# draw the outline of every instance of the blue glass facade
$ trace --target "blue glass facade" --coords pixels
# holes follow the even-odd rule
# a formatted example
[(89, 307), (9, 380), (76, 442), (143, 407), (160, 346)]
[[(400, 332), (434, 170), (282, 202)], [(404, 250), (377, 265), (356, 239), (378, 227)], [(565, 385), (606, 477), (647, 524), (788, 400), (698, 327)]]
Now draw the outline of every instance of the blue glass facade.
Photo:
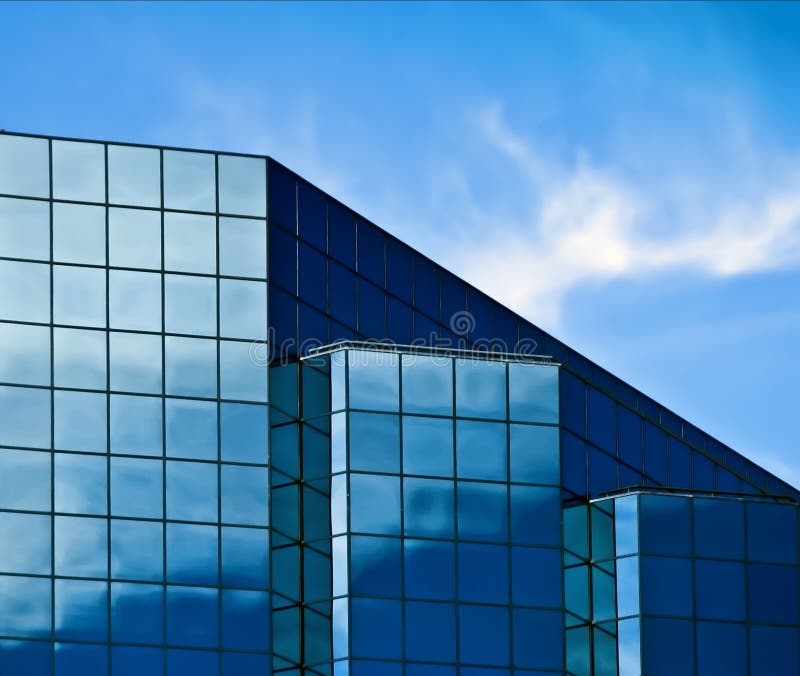
[[(799, 672), (798, 491), (644, 396), (271, 160), (263, 157), (0, 134), (0, 675), (255, 674), (506, 676), (514, 674), (795, 675)], [(339, 349), (320, 356), (314, 349), (338, 341), (368, 340), (414, 346), (387, 351)]]

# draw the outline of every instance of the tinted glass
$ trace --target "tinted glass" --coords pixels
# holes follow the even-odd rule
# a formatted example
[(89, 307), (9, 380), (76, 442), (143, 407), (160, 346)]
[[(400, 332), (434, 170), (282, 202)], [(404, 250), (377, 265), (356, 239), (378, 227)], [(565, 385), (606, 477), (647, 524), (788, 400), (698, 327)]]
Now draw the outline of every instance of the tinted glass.
[(221, 217), (219, 221), (219, 241), (220, 275), (265, 278), (267, 274), (267, 259), (266, 223), (261, 220)]
[(505, 364), (498, 362), (471, 360), (456, 360), (456, 412), (458, 416), (487, 418), (506, 419), (506, 373)]
[(451, 359), (440, 359), (419, 355), (404, 355), (402, 359), (403, 381), (403, 411), (407, 413), (423, 413), (439, 415), (452, 415), (453, 407), (453, 365)]
[(156, 149), (128, 146), (108, 145), (108, 169), (109, 203), (154, 207), (159, 207), (161, 201), (160, 190), (160, 152)]
[(159, 212), (137, 209), (111, 208), (108, 213), (109, 223), (108, 241), (109, 247), (109, 264), (113, 266), (152, 269), (161, 269), (161, 216)]
[(105, 202), (105, 150), (103, 144), (64, 141), (52, 141), (53, 182), (53, 198), (94, 202)]
[(39, 197), (49, 197), (49, 171), (48, 142), (44, 139), (22, 137), (10, 135), (0, 135), (0, 193)]
[(219, 165), (219, 212), (252, 216), (266, 216), (266, 163), (264, 159), (225, 155), (220, 155), (218, 159)]
[(453, 422), (449, 419), (445, 419), (411, 416), (403, 416), (403, 471), (407, 474), (418, 474), (434, 476), (453, 476)]
[(49, 367), (50, 343), (50, 332), (48, 327), (13, 324), (0, 324), (0, 381), (4, 382), (34, 385), (50, 385)]
[(399, 416), (386, 414), (359, 413), (355, 412), (349, 415), (350, 435), (350, 466), (352, 470), (398, 473), (400, 465), (399, 452), (400, 443)]
[(53, 266), (53, 314), (55, 323), (85, 326), (105, 327), (106, 322), (106, 275), (104, 270), (68, 266)]
[(350, 526), (352, 531), (357, 532), (384, 534), (400, 534), (400, 480), (392, 477), (353, 474), (350, 478)]
[(40, 201), (8, 198), (0, 198), (0, 249), (4, 255), (9, 257), (48, 260), (50, 256), (49, 249), (49, 235), (50, 231), (48, 203)]
[(53, 257), (55, 261), (101, 265), (106, 263), (106, 213), (104, 208), (92, 206), (73, 204), (53, 203)]
[(349, 351), (348, 356), (349, 388), (349, 404), (351, 408), (360, 408), (376, 410), (397, 411), (399, 407), (399, 366), (397, 356), (389, 353), (360, 351)]
[[(100, 331), (55, 328), (53, 332), (54, 362), (54, 382), (56, 386), (92, 389), (106, 389), (106, 332)], [(40, 354), (46, 354), (47, 350), (43, 350)]]
[(213, 155), (203, 153), (172, 151), (164, 151), (163, 155), (164, 169), (164, 207), (171, 209), (179, 209), (211, 212), (215, 211), (216, 200), (215, 195), (215, 163)]
[(0, 319), (37, 322), (50, 322), (50, 295), (49, 266), (41, 264), (26, 263), (11, 261), (0, 261), (0, 285), (5, 291), (0, 297)]
[(542, 366), (518, 363), (509, 363), (509, 416), (512, 420), (554, 423), (558, 421), (558, 368), (553, 366)]
[(461, 478), (467, 478), (505, 481), (507, 477), (507, 428), (505, 424), (499, 423), (459, 420), (456, 425), (457, 469), (457, 475)]
[(211, 216), (165, 212), (164, 217), (164, 266), (166, 270), (211, 274), (216, 273), (216, 219)]

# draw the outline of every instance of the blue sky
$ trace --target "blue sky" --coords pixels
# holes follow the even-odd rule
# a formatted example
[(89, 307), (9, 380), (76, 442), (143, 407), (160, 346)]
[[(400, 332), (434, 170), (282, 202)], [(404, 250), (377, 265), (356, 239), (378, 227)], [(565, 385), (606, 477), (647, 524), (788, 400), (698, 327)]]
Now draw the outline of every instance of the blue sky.
[(0, 7), (0, 129), (270, 154), (604, 366), (793, 483), (800, 484), (799, 419), (800, 251), (800, 5), (785, 3), (568, 4), (478, 3), (135, 4), (3, 3)]

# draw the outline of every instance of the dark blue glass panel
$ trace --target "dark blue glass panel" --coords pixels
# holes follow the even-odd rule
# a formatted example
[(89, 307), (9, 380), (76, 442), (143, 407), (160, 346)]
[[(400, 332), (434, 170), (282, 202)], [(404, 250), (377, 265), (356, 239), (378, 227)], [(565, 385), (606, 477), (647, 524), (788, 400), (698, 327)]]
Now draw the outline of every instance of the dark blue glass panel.
[(416, 474), (432, 476), (453, 477), (453, 419), (416, 416), (403, 416), (403, 472), (407, 474)]
[(460, 481), (458, 485), (458, 537), (464, 539), (500, 542), (507, 541), (508, 536), (507, 503), (507, 489), (505, 485)]
[(412, 303), (412, 280), (411, 257), (412, 253), (410, 248), (393, 239), (387, 239), (386, 246), (387, 266), (387, 288), (389, 292), (394, 294), (408, 303)]
[(350, 527), (355, 532), (400, 535), (400, 482), (398, 478), (383, 476), (354, 474), (350, 478)]
[[(384, 662), (360, 660), (352, 660), (349, 664), (349, 676), (402, 676), (403, 670), (403, 665), (399, 662)], [(334, 673), (338, 676), (340, 672), (337, 669)], [(344, 663), (336, 663), (335, 666), (342, 665)], [(348, 674), (346, 671), (341, 674)]]
[(454, 543), (425, 540), (405, 539), (404, 548), (405, 570), (405, 593), (407, 597), (415, 598), (448, 600), (454, 598), (455, 578), (455, 547)]
[(297, 262), (298, 258), (296, 238), (282, 229), (273, 225), (269, 225), (269, 258), (268, 277), (270, 281), (278, 284), (292, 293), (297, 293)]
[(330, 314), (340, 322), (349, 326), (355, 327), (356, 323), (356, 275), (349, 270), (332, 261), (329, 264), (330, 304)]
[(167, 642), (172, 645), (195, 647), (216, 647), (218, 643), (218, 590), (197, 588), (168, 586), (166, 596)]
[(429, 479), (404, 479), (404, 512), (405, 534), (430, 537), (452, 537), (454, 529), (454, 493), (452, 481)]
[(163, 676), (164, 657), (162, 649), (158, 648), (130, 647), (117, 646), (112, 648), (111, 657), (111, 676), (140, 676), (145, 673), (149, 676)]
[(616, 406), (613, 400), (592, 387), (587, 387), (588, 437), (590, 442), (611, 454), (616, 455)]
[(167, 523), (167, 577), (169, 581), (186, 584), (217, 584), (218, 548), (218, 529), (214, 526), (187, 524)]
[(496, 419), (505, 420), (507, 411), (506, 398), (506, 367), (504, 363), (495, 361), (469, 360), (459, 360), (455, 361), (456, 371), (456, 416)]
[(798, 624), (798, 592), (797, 571), (795, 567), (772, 565), (749, 565), (747, 575), (747, 586), (749, 602), (749, 618), (750, 622), (789, 624)]
[(358, 279), (358, 332), (369, 339), (382, 339), (385, 335), (385, 294), (379, 288), (364, 280)]
[(519, 322), (517, 317), (512, 312), (501, 306), (496, 306), (494, 316), (493, 339), (499, 345), (501, 350), (508, 353), (516, 353), (519, 340)]
[(217, 652), (192, 650), (167, 650), (167, 676), (182, 676), (189, 674), (192, 676), (217, 676), (219, 656)]
[(666, 676), (689, 675), (694, 673), (694, 640), (691, 621), (647, 618), (642, 621), (642, 646), (643, 672), (650, 676)]
[(456, 626), (455, 608), (453, 604), (442, 603), (408, 602), (405, 605), (406, 648), (406, 658), (412, 660), (447, 662), (455, 661)]
[(647, 475), (659, 485), (665, 485), (667, 478), (666, 451), (666, 436), (664, 432), (650, 423), (644, 421), (644, 473)]
[(640, 537), (641, 550), (646, 553), (686, 556), (691, 554), (691, 503), (688, 498), (652, 495), (642, 495), (641, 500), (640, 525)]
[(508, 570), (509, 570), (507, 546), (461, 543), (458, 547), (458, 596), (460, 601), (495, 603), (499, 604), (508, 603), (509, 591)]
[(4, 676), (50, 676), (51, 670), (52, 645), (48, 643), (33, 641), (0, 640), (0, 663)]
[(301, 242), (299, 246), (299, 270), (298, 274), (299, 294), (303, 300), (323, 311), (327, 310), (327, 295), (326, 280), (327, 276), (326, 259), (321, 253)]
[(299, 236), (309, 242), (322, 251), (326, 251), (327, 229), (327, 210), (325, 196), (317, 189), (304, 182), (299, 182), (298, 187), (298, 230)]
[(694, 543), (696, 556), (731, 559), (744, 559), (744, 505), (739, 501), (709, 498), (695, 498), (693, 501), (695, 538)]
[(602, 451), (590, 446), (588, 458), (589, 468), (589, 493), (593, 496), (597, 496), (603, 493), (615, 490), (618, 484), (617, 475), (617, 462), (615, 458), (611, 457)]
[(797, 508), (790, 505), (784, 505), (752, 502), (747, 505), (747, 523), (748, 557), (754, 561), (774, 563), (793, 563), (797, 561)]
[(561, 579), (562, 568), (561, 551), (556, 549), (540, 549), (524, 547), (513, 547), (511, 551), (512, 575), (512, 602), (517, 605), (560, 607), (562, 602)]
[(433, 263), (415, 254), (413, 261), (414, 275), (414, 306), (433, 319), (438, 321), (440, 314), (439, 281), (439, 270)]
[(415, 344), (419, 344), (433, 346), (440, 345), (441, 328), (434, 320), (430, 319), (425, 315), (417, 311), (413, 311), (414, 335), (414, 340)]
[(356, 598), (351, 600), (351, 639), (353, 656), (382, 659), (391, 658), (400, 658), (402, 654), (402, 603), (398, 601)]
[(296, 228), (296, 202), (297, 180), (290, 172), (273, 161), (269, 161), (268, 172), (268, 203), (269, 217), (294, 232)]
[(387, 337), (399, 345), (406, 345), (411, 343), (413, 339), (412, 312), (411, 308), (404, 303), (399, 301), (392, 297), (387, 297)]
[(350, 268), (355, 270), (356, 260), (356, 229), (355, 216), (350, 210), (336, 202), (330, 201), (328, 205), (328, 250), (330, 255)]
[(534, 425), (510, 425), (510, 478), (511, 482), (536, 483), (559, 485), (560, 479), (559, 429), (555, 427)]
[(510, 489), (511, 493), (511, 541), (516, 544), (541, 545), (561, 545), (561, 498), (559, 488), (554, 488), (512, 485)]
[(263, 655), (243, 653), (233, 653), (227, 652), (222, 654), (222, 676), (269, 676), (270, 672), (270, 659), (267, 655)]
[(396, 473), (400, 472), (400, 417), (394, 414), (351, 412), (349, 416), (350, 454), (350, 469), (354, 471)]
[(269, 304), (270, 326), (276, 345), (276, 353), (296, 354), (297, 346), (297, 302), (294, 298), (283, 292), (273, 285), (269, 285)]
[(264, 592), (245, 590), (222, 590), (222, 643), (224, 648), (238, 650), (267, 650), (269, 646), (270, 609), (269, 594)]
[(667, 557), (655, 557), (643, 556), (640, 561), (642, 604), (642, 610), (644, 614), (681, 616), (692, 616), (692, 578), (691, 561), (686, 559)]
[(513, 610), (514, 661), (515, 666), (540, 668), (545, 669), (561, 669), (563, 665), (563, 620), (560, 612), (536, 610), (517, 609)]
[(366, 278), (383, 288), (385, 283), (385, 267), (384, 234), (374, 226), (363, 221), (359, 221), (357, 232), (357, 271)]
[(692, 488), (692, 475), (691, 452), (687, 445), (671, 436), (669, 439), (669, 466), (668, 470), (670, 487), (688, 489)]
[(503, 423), (496, 423), (485, 421), (458, 420), (456, 424), (457, 474), (459, 478), (506, 481), (508, 477), (507, 462), (507, 425)]
[[(456, 668), (453, 666), (448, 666), (429, 664), (416, 664), (410, 663), (406, 665), (405, 672), (406, 676), (456, 676)], [(481, 669), (481, 676), (493, 676), (493, 673), (487, 673)], [(465, 673), (463, 669), (461, 673)]]
[(111, 640), (115, 642), (128, 643), (161, 644), (163, 640), (163, 628), (162, 613), (164, 593), (162, 585), (123, 583), (111, 583)]
[(563, 425), (580, 436), (585, 437), (586, 433), (586, 387), (584, 382), (565, 370), (560, 368), (560, 420)]
[(697, 676), (747, 676), (747, 648), (746, 625), (740, 624), (709, 622), (698, 622), (696, 626), (697, 638)]
[(462, 662), (484, 665), (494, 665), (503, 666), (509, 664), (509, 615), (507, 607), (465, 605), (459, 605), (459, 655)]
[(703, 560), (695, 560), (696, 616), (708, 619), (733, 620), (743, 621), (745, 617), (745, 572), (744, 565), (740, 563)]
[(129, 520), (111, 519), (111, 574), (113, 578), (156, 581), (161, 580), (163, 576), (163, 527), (161, 523)]
[(108, 583), (82, 580), (58, 579), (55, 583), (55, 632), (58, 639), (85, 641), (107, 641), (108, 630), (107, 621)]
[(587, 448), (586, 443), (577, 437), (563, 430), (561, 434), (562, 471), (564, 488), (576, 495), (582, 496), (587, 493)]
[(441, 278), (441, 314), (442, 322), (446, 325), (452, 327), (453, 324), (452, 317), (458, 313), (463, 313), (466, 308), (466, 285), (450, 273), (446, 271), (442, 271)]
[(618, 411), (619, 439), (619, 458), (624, 462), (634, 469), (641, 470), (642, 466), (642, 422), (640, 417), (625, 407), (619, 406)]
[(800, 665), (798, 661), (798, 630), (794, 628), (751, 626), (750, 631), (750, 676), (794, 676), (800, 672)]
[(402, 563), (401, 540), (397, 538), (362, 536), (352, 536), (350, 542), (350, 571), (351, 581), (350, 592), (355, 595), (400, 597), (401, 593), (401, 569)]
[(253, 528), (224, 527), (221, 529), (222, 581), (225, 586), (266, 587), (268, 583), (268, 540), (267, 531)]
[(47, 578), (8, 576), (0, 576), (0, 595), (3, 611), (0, 615), (0, 635), (26, 638), (43, 638), (51, 636), (51, 581)]
[(715, 473), (715, 465), (711, 460), (697, 452), (692, 453), (693, 475), (693, 487), (700, 490), (711, 491), (716, 488)]
[[(476, 340), (481, 339), (486, 341), (492, 338), (492, 318), (493, 302), (484, 294), (472, 288), (467, 287), (467, 309), (471, 317), (471, 325), (468, 336), (470, 340)], [(453, 318), (446, 318), (449, 322)]]
[(108, 669), (108, 647), (99, 645), (88, 645), (64, 643), (56, 643), (55, 648), (55, 676), (106, 676)]

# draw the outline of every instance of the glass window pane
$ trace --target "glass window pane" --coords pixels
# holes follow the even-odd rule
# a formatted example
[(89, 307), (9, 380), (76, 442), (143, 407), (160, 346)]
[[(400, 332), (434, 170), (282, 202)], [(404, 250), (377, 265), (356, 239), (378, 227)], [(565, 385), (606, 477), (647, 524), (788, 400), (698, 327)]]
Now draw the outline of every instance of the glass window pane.
[(54, 440), (56, 449), (98, 452), (107, 452), (107, 395), (101, 394), (67, 391), (55, 391), (54, 396)]
[(165, 212), (164, 217), (164, 267), (168, 270), (212, 274), (216, 274), (216, 219), (212, 216)]
[(508, 604), (509, 590), (508, 570), (509, 572), (508, 551), (507, 546), (460, 543), (458, 547), (458, 596), (460, 601), (465, 601)]
[(220, 333), (226, 337), (237, 338), (265, 339), (267, 332), (267, 288), (265, 283), (225, 279), (220, 279)]
[[(111, 641), (153, 644), (162, 644), (163, 621), (162, 617), (163, 599), (163, 587), (159, 585), (122, 583), (111, 583)], [(150, 670), (138, 673), (150, 673)], [(136, 666), (137, 659), (131, 666)]]
[(500, 423), (496, 423), (462, 420), (456, 422), (457, 475), (462, 478), (471, 478), (485, 480), (507, 480), (507, 425)]
[(215, 335), (217, 323), (216, 311), (216, 281), (212, 278), (197, 277), (184, 275), (165, 275), (165, 319), (167, 332), (204, 335)]
[(167, 336), (165, 340), (165, 373), (166, 377), (165, 388), (167, 394), (186, 396), (217, 398), (217, 342), (212, 339), (190, 338)]
[(137, 209), (117, 208), (109, 208), (109, 265), (119, 267), (161, 269), (161, 212)]
[(513, 547), (511, 551), (512, 563), (512, 603), (520, 605), (560, 607), (562, 602), (561, 582), (562, 572), (561, 551), (553, 549), (539, 549), (527, 547)]
[(221, 531), (222, 543), (222, 583), (226, 586), (267, 587), (269, 567), (267, 531), (253, 528), (223, 527)]
[(349, 407), (354, 408), (361, 408), (370, 410), (399, 411), (399, 379), (398, 358), (396, 354), (386, 352), (368, 351), (348, 351), (349, 383)]
[(797, 628), (769, 627), (753, 625), (750, 629), (750, 676), (792, 676), (800, 672), (800, 661), (797, 648)]
[(0, 138), (0, 193), (23, 195), (37, 197), (49, 197), (49, 156), (48, 141), (44, 139), (23, 137), (3, 134)]
[(215, 155), (197, 152), (163, 151), (164, 173), (164, 208), (212, 212), (216, 211), (215, 184)]
[(221, 486), (222, 490), (221, 513), (223, 522), (237, 524), (266, 526), (268, 522), (268, 494), (266, 469), (262, 468), (227, 465), (222, 465), (221, 472)]
[(707, 622), (698, 622), (696, 626), (697, 636), (697, 676), (747, 676), (747, 645), (746, 626), (729, 623)]
[(702, 557), (744, 559), (744, 507), (741, 502), (734, 500), (696, 498), (692, 501), (694, 508), (694, 538), (695, 554)]
[(218, 477), (216, 464), (179, 461), (168, 461), (166, 465), (166, 514), (168, 519), (194, 521), (218, 522), (218, 499), (217, 495)]
[(110, 449), (112, 453), (123, 453), (137, 455), (158, 456), (162, 455), (162, 402), (161, 398), (120, 395), (112, 395), (110, 405), (110, 426), (111, 430)]
[(456, 363), (456, 415), (470, 417), (505, 419), (506, 415), (506, 371), (505, 364), (500, 362), (458, 359)]
[[(800, 611), (797, 601), (798, 595), (798, 579), (797, 570), (794, 566), (762, 565), (750, 564), (747, 571), (747, 583), (749, 619), (752, 622), (797, 625)], [(740, 585), (734, 593), (743, 591), (744, 586), (742, 578), (738, 577), (734, 581)], [(731, 566), (741, 564), (725, 564)]]
[(403, 416), (403, 472), (407, 474), (416, 474), (449, 477), (453, 477), (453, 421), (450, 419), (413, 416)]
[(113, 578), (124, 579), (157, 581), (163, 579), (163, 524), (158, 522), (111, 519), (111, 574)]
[(558, 427), (550, 427), (534, 425), (510, 425), (510, 480), (514, 482), (537, 483), (556, 485), (560, 483), (559, 431)]
[(561, 538), (561, 500), (560, 489), (552, 488), (521, 486), (511, 486), (511, 541), (518, 544), (545, 545), (559, 546)]
[(391, 414), (363, 413), (354, 412), (350, 414), (349, 420), (350, 430), (350, 468), (355, 471), (399, 473), (400, 469), (400, 433), (399, 416)]
[(642, 612), (646, 614), (680, 616), (692, 616), (692, 570), (691, 561), (687, 559), (668, 557), (658, 557), (642, 556), (640, 566), (642, 582), (641, 589)]
[(507, 665), (509, 661), (509, 615), (507, 607), (489, 606), (481, 606), (464, 604), (459, 606), (459, 638), (460, 658), (463, 662), (486, 665)]
[(350, 572), (351, 580), (350, 593), (358, 595), (401, 597), (401, 574), (402, 560), (400, 539), (368, 536), (351, 536), (350, 541)]
[(167, 577), (170, 582), (189, 584), (204, 584), (217, 585), (218, 551), (218, 530), (217, 526), (171, 523), (167, 523)]
[(26, 263), (0, 260), (0, 288), (5, 290), (0, 296), (0, 319), (48, 323), (50, 320), (50, 266), (44, 264)]
[(407, 413), (425, 413), (443, 415), (452, 415), (453, 407), (453, 360), (449, 358), (444, 359), (419, 355), (402, 355), (403, 379), (403, 411)]
[(93, 202), (105, 202), (105, 152), (103, 144), (53, 140), (52, 145), (53, 183), (53, 198)]
[(50, 355), (50, 329), (46, 327), (1, 323), (0, 328), (0, 382), (15, 383), (34, 385), (50, 385), (49, 367)]
[(112, 270), (109, 274), (109, 285), (110, 324), (111, 328), (148, 331), (161, 331), (161, 274), (152, 273)]
[(352, 651), (355, 656), (381, 658), (400, 658), (402, 653), (402, 604), (398, 601), (371, 599), (352, 599), (351, 604), (351, 633)]
[(162, 518), (163, 482), (163, 462), (156, 460), (128, 458), (110, 458), (111, 494), (111, 511), (113, 515), (148, 518)]
[(237, 341), (220, 341), (220, 379), (221, 397), (227, 399), (244, 400), (264, 402), (267, 400), (267, 368), (265, 363), (259, 359), (258, 353), (251, 342)]
[[(51, 621), (51, 580), (42, 578), (0, 576), (0, 601), (4, 610), (0, 615), (0, 632), (6, 636), (49, 638)], [(27, 670), (20, 673), (27, 675)], [(7, 659), (4, 653), (3, 660)]]
[(218, 159), (219, 165), (219, 186), (220, 212), (227, 213), (266, 217), (266, 164), (265, 159), (225, 155), (220, 155)]
[(451, 543), (428, 540), (415, 540), (407, 538), (404, 543), (405, 577), (405, 595), (412, 598), (441, 599), (446, 600), (453, 599), (455, 595), (455, 545)]
[(502, 485), (472, 482), (458, 482), (458, 532), (460, 538), (488, 541), (508, 541), (508, 496), (506, 486)]
[(640, 523), (640, 542), (642, 551), (647, 553), (688, 556), (691, 552), (691, 516), (690, 512), (691, 504), (688, 498), (651, 495), (642, 495), (641, 500)]
[[(408, 659), (440, 661), (454, 661), (456, 652), (456, 628), (455, 608), (454, 604), (414, 602), (407, 602), (405, 606), (406, 646), (406, 655)], [(440, 676), (446, 676), (445, 672)]]
[[(215, 647), (218, 643), (218, 591), (214, 589), (200, 589), (169, 586), (166, 591), (167, 607), (166, 611), (167, 625), (167, 642), (171, 644), (198, 647)], [(181, 673), (197, 673), (192, 670)]]
[(48, 453), (10, 449), (1, 449), (0, 454), (0, 508), (7, 509), (50, 511), (50, 457)]
[(454, 529), (454, 485), (452, 481), (428, 479), (404, 479), (403, 485), (404, 491), (404, 523), (406, 535), (429, 537), (453, 537)]
[(107, 623), (108, 583), (82, 580), (55, 580), (55, 632), (58, 639), (66, 639), (94, 641), (107, 641)]
[[(0, 640), (0, 656), (5, 670), (9, 676), (50, 676), (51, 670), (52, 646), (49, 642), (36, 641)], [(15, 623), (18, 619), (16, 611), (10, 620)], [(4, 627), (6, 623), (0, 623), (0, 627)], [(10, 633), (7, 631), (2, 632), (6, 635)]]
[(400, 535), (400, 478), (392, 477), (354, 474), (350, 478), (350, 502), (351, 530), (356, 532)]
[(217, 402), (210, 402), (174, 399), (167, 399), (166, 404), (166, 410), (167, 456), (211, 460), (217, 458)]
[(104, 327), (106, 323), (106, 274), (104, 270), (69, 266), (53, 266), (53, 308), (54, 322), (58, 324)]
[(162, 390), (162, 337), (157, 335), (110, 332), (110, 386), (112, 390), (160, 394)]
[(68, 513), (105, 515), (108, 511), (107, 498), (107, 474), (108, 466), (106, 457), (78, 454), (56, 453), (54, 457), (54, 489), (55, 511)]
[(50, 575), (51, 570), (51, 529), (50, 516), (44, 515), (0, 512), (0, 572), (10, 573)]
[(517, 363), (509, 363), (509, 415), (512, 420), (552, 423), (558, 423), (558, 367), (552, 366)]
[(106, 264), (106, 236), (105, 209), (101, 207), (55, 202), (53, 206), (53, 259), (57, 261), (101, 265)]
[(160, 207), (160, 153), (158, 149), (129, 146), (108, 145), (108, 165), (109, 203), (154, 207)]
[(54, 526), (54, 558), (56, 575), (80, 577), (106, 577), (108, 573), (108, 560), (107, 545), (108, 539), (107, 520), (102, 518), (68, 517), (56, 516)]
[(222, 639), (224, 648), (237, 650), (265, 650), (269, 648), (270, 601), (268, 593), (248, 590), (222, 590)]
[(267, 254), (266, 221), (238, 218), (221, 217), (219, 221), (220, 275), (265, 278), (267, 274)]
[(50, 436), (51, 432), (50, 419), (51, 394), (49, 390), (0, 386), (0, 444), (8, 446), (16, 446), (40, 448), (49, 448), (51, 444)]
[(55, 328), (53, 332), (54, 350), (54, 382), (56, 386), (92, 389), (106, 389), (106, 333), (103, 331)]
[[(515, 666), (521, 666), (538, 668), (561, 669), (563, 662), (563, 629), (561, 613), (552, 611), (517, 609), (513, 610), (514, 659)], [(609, 661), (616, 662), (616, 654)], [(600, 639), (598, 634), (595, 647)], [(598, 660), (598, 666), (604, 664)]]
[(48, 203), (42, 201), (5, 198), (0, 198), (0, 249), (4, 256), (10, 257), (46, 260), (50, 259), (49, 244), (50, 220)]
[(84, 676), (106, 676), (108, 669), (108, 650), (106, 646), (94, 645), (86, 645), (67, 643), (55, 643), (55, 670), (57, 674), (80, 674)]
[(793, 506), (776, 504), (751, 502), (747, 506), (747, 526), (748, 556), (750, 560), (775, 563), (795, 563), (797, 559), (797, 508)]
[(267, 463), (267, 409), (262, 406), (243, 404), (221, 403), (221, 456), (224, 461), (241, 462), (263, 464)]
[(694, 562), (695, 570), (696, 615), (701, 618), (745, 621), (745, 573), (744, 564), (731, 562), (698, 560)]

